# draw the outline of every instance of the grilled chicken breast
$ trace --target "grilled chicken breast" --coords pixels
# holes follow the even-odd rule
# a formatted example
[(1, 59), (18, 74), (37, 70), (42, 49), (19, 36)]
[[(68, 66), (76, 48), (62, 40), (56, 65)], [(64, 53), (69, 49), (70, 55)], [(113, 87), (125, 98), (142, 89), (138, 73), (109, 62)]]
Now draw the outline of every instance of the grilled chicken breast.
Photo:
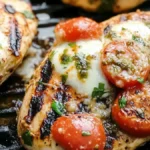
[(64, 3), (72, 5), (78, 7), (80, 7), (88, 11), (110, 11), (110, 10), (116, 13), (122, 12), (133, 8), (143, 3), (146, 0), (128, 0), (130, 1), (124, 0), (104, 0), (106, 1), (100, 0), (62, 0)]
[[(119, 43), (123, 41), (134, 50), (137, 48), (140, 50), (141, 58), (139, 58), (143, 63), (142, 58), (145, 58), (144, 65), (149, 67), (149, 48), (150, 30), (149, 26), (150, 20), (150, 12), (142, 12), (138, 11), (133, 13), (119, 15), (97, 25), (93, 20), (92, 24), (89, 19), (80, 18), (69, 21), (63, 24), (57, 25), (55, 30), (56, 34), (56, 42), (43, 61), (36, 70), (33, 77), (28, 86), (18, 118), (18, 134), (24, 147), (29, 150), (59, 150), (66, 149), (73, 150), (78, 149), (88, 150), (86, 149), (109, 150), (135, 150), (138, 146), (147, 141), (150, 140), (150, 136), (141, 137), (126, 133), (117, 126), (111, 118), (111, 108), (116, 95), (116, 88), (109, 83), (100, 66), (101, 56), (106, 46), (115, 41)], [(100, 123), (101, 132), (98, 131), (96, 123), (96, 118), (99, 118), (103, 124), (105, 131), (105, 137), (103, 134), (103, 130)], [(116, 82), (118, 87), (123, 87), (122, 82)], [(86, 119), (89, 118), (88, 114), (92, 114), (92, 119)], [(120, 49), (119, 54), (125, 53)], [(98, 144), (93, 143), (99, 139)], [(130, 57), (127, 57), (128, 61), (130, 61)], [(123, 63), (124, 68), (127, 63)], [(128, 78), (127, 73), (124, 77)], [(137, 45), (134, 49), (133, 45)], [(122, 105), (124, 106), (126, 101), (125, 101)], [(101, 138), (96, 138), (101, 135)], [(70, 24), (71, 21), (72, 27)]]
[(32, 11), (30, 5), (22, 1), (18, 0), (10, 1), (12, 0), (1, 0), (0, 3), (0, 10), (1, 14), (0, 19), (0, 37), (1, 41), (0, 46), (1, 49), (0, 54), (0, 66), (1, 70), (0, 75), (0, 84), (1, 84), (9, 77), (22, 61), (27, 51), (31, 44), (33, 38), (37, 31), (37, 21)]

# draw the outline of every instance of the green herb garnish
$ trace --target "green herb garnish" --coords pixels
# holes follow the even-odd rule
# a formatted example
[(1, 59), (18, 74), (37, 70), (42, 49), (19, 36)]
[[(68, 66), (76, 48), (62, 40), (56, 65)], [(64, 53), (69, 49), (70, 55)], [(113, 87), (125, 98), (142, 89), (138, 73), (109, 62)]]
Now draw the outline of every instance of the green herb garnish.
[(127, 29), (123, 27), (122, 26), (122, 30), (125, 31)]
[(132, 35), (132, 40), (137, 41), (135, 42), (141, 43), (144, 47), (145, 45), (145, 43), (141, 37), (134, 35)]
[(136, 80), (140, 83), (144, 83), (144, 78), (139, 78)]
[(69, 50), (65, 49), (60, 59), (61, 59), (61, 63), (65, 65), (70, 63), (71, 61), (72, 63), (72, 57), (67, 54), (67, 51)]
[(127, 102), (126, 98), (123, 96), (123, 97), (119, 99), (119, 104), (120, 108), (124, 108), (126, 106)]
[(54, 99), (51, 105), (52, 109), (52, 110), (56, 112), (58, 115), (62, 116), (64, 114), (65, 110), (65, 108), (63, 104), (62, 103), (55, 100)]
[(32, 146), (33, 139), (30, 133), (30, 131), (27, 131), (22, 134), (22, 138), (24, 142), (24, 144), (31, 146)]
[(75, 62), (75, 64), (78, 74), (79, 78), (84, 79), (82, 78), (87, 78), (88, 76), (88, 68), (89, 70), (91, 66), (90, 65), (90, 61), (88, 59), (89, 56), (86, 56), (82, 53), (78, 54), (76, 54), (73, 58)]
[(90, 136), (92, 134), (88, 131), (82, 131), (82, 136)]
[(76, 45), (76, 43), (74, 42), (72, 42), (68, 44), (70, 47), (75, 47)]
[(29, 11), (24, 10), (26, 11), (22, 12), (25, 16), (26, 18), (30, 19), (34, 19), (35, 18), (33, 13)]
[(65, 84), (67, 80), (68, 76), (67, 74), (64, 74), (60, 77), (62, 77), (62, 83)]
[(95, 87), (93, 90), (92, 94), (92, 98), (99, 98), (101, 97), (106, 93), (108, 92), (105, 90), (105, 86), (104, 83), (99, 83), (98, 87)]

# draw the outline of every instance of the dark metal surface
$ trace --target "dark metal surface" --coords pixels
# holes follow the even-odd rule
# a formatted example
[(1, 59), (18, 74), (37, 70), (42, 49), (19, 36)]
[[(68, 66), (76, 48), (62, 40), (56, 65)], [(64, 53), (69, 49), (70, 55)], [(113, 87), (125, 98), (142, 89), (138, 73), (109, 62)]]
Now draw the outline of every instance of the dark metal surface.
[[(53, 31), (54, 27), (60, 20), (65, 19), (71, 18), (79, 16), (84, 16), (89, 17), (99, 22), (109, 18), (110, 17), (114, 15), (115, 14), (109, 13), (104, 13), (104, 14), (85, 12), (85, 11), (78, 8), (75, 8), (71, 6), (65, 5), (60, 2), (60, 0), (53, 0), (55, 1), (49, 0), (45, 1), (45, 2), (41, 0), (32, 0), (33, 8), (33, 9), (39, 20), (39, 29), (38, 27), (39, 32), (38, 36), (35, 39), (32, 46), (40, 50), (42, 46), (44, 50), (47, 50), (50, 46), (54, 36)], [(21, 104), (21, 101), (23, 97), (25, 91), (24, 82), (19, 78), (15, 76), (13, 76), (7, 80), (0, 88), (0, 150), (23, 150), (22, 146), (20, 145), (19, 140), (17, 136), (16, 125), (16, 111)], [(139, 7), (142, 10), (150, 10), (150, 1), (147, 1), (146, 3)], [(138, 148), (137, 150), (150, 150), (150, 143), (146, 143), (146, 144)]]

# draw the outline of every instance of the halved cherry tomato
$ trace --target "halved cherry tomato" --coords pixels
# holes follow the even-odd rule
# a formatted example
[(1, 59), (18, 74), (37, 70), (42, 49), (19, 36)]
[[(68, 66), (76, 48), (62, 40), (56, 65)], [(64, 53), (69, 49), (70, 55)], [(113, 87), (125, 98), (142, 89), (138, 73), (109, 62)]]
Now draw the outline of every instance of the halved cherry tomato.
[(128, 133), (139, 137), (143, 136), (147, 136), (150, 135), (150, 84), (148, 81), (142, 85), (137, 86), (139, 87), (134, 87), (130, 89), (125, 90), (123, 93), (119, 94), (117, 99), (112, 107), (112, 116), (113, 118), (120, 127), (122, 129)]
[(103, 150), (105, 145), (106, 138), (105, 134), (104, 129), (100, 120), (100, 119), (88, 114), (75, 114), (77, 115), (63, 116), (57, 119), (54, 123), (52, 127), (52, 135), (56, 142), (66, 150), (81, 150), (79, 149), (86, 150)]
[(99, 24), (92, 20), (87, 18), (82, 17), (78, 17), (78, 18), (71, 19), (69, 20), (58, 24), (55, 29), (56, 39), (58, 40), (72, 42), (82, 39), (92, 39), (99, 38), (100, 36), (100, 29)]
[(114, 41), (107, 45), (106, 46), (103, 51), (102, 53), (101, 60), (101, 67), (105, 75), (108, 79), (111, 82), (115, 85), (120, 88), (127, 88), (138, 84), (143, 81), (147, 79), (149, 72), (150, 68), (148, 58), (148, 56), (146, 52), (144, 53), (139, 46), (135, 43), (130, 43), (130, 45), (128, 41)]

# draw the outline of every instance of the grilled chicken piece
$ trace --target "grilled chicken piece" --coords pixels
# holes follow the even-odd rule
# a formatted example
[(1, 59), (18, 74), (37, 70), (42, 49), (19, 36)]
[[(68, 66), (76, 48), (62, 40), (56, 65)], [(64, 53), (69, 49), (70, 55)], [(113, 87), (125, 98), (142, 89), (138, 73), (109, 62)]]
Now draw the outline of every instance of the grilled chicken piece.
[(29, 4), (26, 3), (22, 1), (18, 0), (10, 1), (12, 0), (1, 0), (0, 3), (0, 14), (1, 12), (0, 19), (0, 40), (1, 38), (0, 47), (1, 51), (0, 52), (0, 66), (1, 70), (0, 75), (0, 84), (2, 84), (14, 71), (22, 61), (27, 51), (31, 44), (33, 38), (37, 31), (37, 20), (34, 15)]
[[(131, 47), (135, 44), (141, 49), (145, 58), (145, 65), (147, 65), (149, 54), (149, 48), (150, 30), (149, 26), (150, 20), (150, 12), (142, 12), (138, 11), (133, 13), (119, 15), (99, 24), (99, 25), (89, 19), (80, 17), (81, 18), (74, 19), (58, 25), (55, 30), (57, 39), (55, 44), (35, 72), (33, 77), (28, 86), (18, 118), (18, 134), (22, 143), (27, 150), (60, 150), (65, 149), (74, 150), (76, 145), (76, 149), (82, 149), (84, 150), (91, 149), (103, 150), (103, 146), (105, 142), (105, 150), (135, 150), (138, 146), (147, 141), (150, 140), (150, 137), (134, 137), (123, 132), (117, 127), (111, 119), (111, 107), (114, 100), (115, 92), (113, 92), (114, 88), (111, 87), (100, 68), (101, 52), (106, 45), (114, 41), (118, 42), (122, 41), (127, 42)], [(102, 129), (96, 133), (94, 131), (97, 127), (95, 121), (96, 117), (102, 120), (106, 135), (98, 142), (103, 145), (95, 144), (95, 147), (90, 147), (93, 143), (93, 139), (99, 135), (103, 135), (103, 129)], [(92, 114), (93, 120), (92, 118), (89, 124), (89, 120), (84, 118), (91, 118), (86, 114)], [(73, 118), (77, 118), (74, 114), (78, 114), (78, 118), (76, 123)], [(67, 125), (63, 124), (66, 119)], [(90, 128), (92, 125), (93, 129)]]
[(62, 0), (64, 3), (72, 5), (78, 7), (80, 7), (88, 11), (99, 11), (97, 12), (106, 11), (112, 11), (116, 13), (117, 13), (121, 12), (126, 11), (135, 7), (143, 3), (146, 0), (128, 0), (130, 1), (124, 0)]

